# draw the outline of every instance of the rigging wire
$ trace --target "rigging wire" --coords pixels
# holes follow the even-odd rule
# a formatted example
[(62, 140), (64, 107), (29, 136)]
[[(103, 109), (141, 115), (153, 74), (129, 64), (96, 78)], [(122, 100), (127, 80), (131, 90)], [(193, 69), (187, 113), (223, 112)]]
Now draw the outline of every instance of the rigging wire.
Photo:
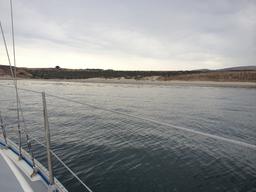
[(104, 108), (87, 103), (74, 100), (63, 97), (50, 94), (46, 94), (46, 95), (60, 99), (71, 102), (79, 104), (90, 107), (96, 109), (105, 111), (121, 115), (126, 117), (130, 117), (136, 119), (141, 120), (145, 122), (150, 122), (156, 124), (161, 125), (179, 130), (206, 137), (230, 143), (235, 144), (249, 148), (256, 150), (256, 145), (251, 144), (241, 141), (235, 140), (228, 138), (220, 136), (207, 133), (191, 129), (185, 127), (179, 126), (172, 124), (167, 123), (158, 121), (154, 119), (149, 118), (136, 115), (128, 114), (129, 113), (120, 112), (115, 110)]
[[(71, 102), (90, 107), (96, 109), (117, 114), (124, 116), (141, 120), (173, 128), (177, 130), (181, 130), (187, 132), (199, 135), (206, 137), (231, 143), (247, 147), (252, 149), (256, 149), (255, 145), (223, 137), (206, 133), (183, 127), (167, 123), (162, 122), (152, 119), (140, 116), (138, 116), (117, 111), (110, 109), (104, 108), (94, 105), (88, 103), (82, 102), (67, 98), (51, 94), (47, 94), (48, 96), (67, 101)], [(10, 57), (3, 30), (2, 25), (0, 20), (0, 25), (1, 31), (5, 46), (7, 56), (10, 67), (12, 78), (13, 79), (16, 93), (17, 113), (18, 122), (19, 142), (19, 150), (21, 156), (21, 137), (20, 114), (21, 116), (24, 127), (23, 131), (26, 136), (28, 147), (31, 154), (33, 165), (35, 165), (34, 160), (34, 156), (32, 150), (31, 143), (29, 138), (26, 124), (18, 92), (18, 89), (25, 90), (29, 89), (24, 89), (18, 88), (17, 83), (17, 79), (16, 56), (14, 30), (13, 7), (12, 0), (10, 0), (11, 12), (12, 34), (13, 62), (14, 66), (13, 70), (12, 67)], [(50, 150), (50, 151), (55, 158), (74, 176), (89, 192), (92, 192), (92, 190), (73, 172), (61, 159), (54, 151)], [(29, 137), (33, 140), (44, 147), (47, 147), (32, 135), (34, 134), (29, 134), (33, 137)], [(41, 93), (41, 92), (30, 90), (29, 91), (36, 93)]]
[[(19, 102), (20, 106), (20, 111), (23, 125), (25, 126), (23, 127), (21, 126), (22, 129), (21, 129), (26, 136), (26, 137), (29, 141), (28, 146), (28, 148), (31, 147), (31, 149), (29, 151), (32, 158), (32, 162), (33, 168), (36, 168), (34, 157), (34, 155), (32, 149), (32, 145), (30, 140), (32, 140), (36, 142), (38, 144), (45, 148), (46, 148), (46, 145), (42, 143), (42, 142), (38, 140), (34, 134), (30, 133), (29, 132), (30, 137), (28, 139), (28, 130), (27, 125), (25, 120), (23, 111), (21, 106), (21, 102)], [(90, 192), (93, 192), (80, 178), (71, 168), (69, 168), (67, 164), (52, 150), (50, 150), (51, 154), (65, 167), (78, 181)], [(30, 142), (30, 146), (29, 145)]]
[[(21, 134), (20, 117), (20, 113), (21, 107), (20, 100), (18, 92), (17, 79), (16, 54), (15, 45), (14, 26), (13, 7), (13, 5), (12, 0), (10, 0), (10, 4), (11, 22), (12, 42), (13, 59), (14, 67), (14, 71), (13, 71), (9, 53), (5, 37), (1, 21), (0, 22), (1, 31), (4, 42), (6, 52), (8, 59), (9, 64), (11, 72), (12, 79), (14, 83), (15, 89), (16, 100), (16, 104), (18, 124), (18, 128), (19, 146), (19, 158), (23, 157), (22, 156), (22, 141)], [(27, 145), (29, 152), (30, 153), (34, 172), (36, 169), (34, 155), (32, 150), (32, 146), (29, 137), (29, 135), (25, 132), (26, 139)]]
[(16, 96), (17, 110), (18, 126), (19, 145), (19, 157), (20, 159), (22, 154), (22, 150), (21, 135), (20, 124), (19, 109), (18, 110), (19, 103), (18, 105), (19, 99), (18, 92), (17, 81), (15, 77), (14, 72), (12, 68), (13, 68), (12, 66), (10, 57), (8, 47), (7, 45), (5, 36), (2, 25), (1, 20), (0, 21), (0, 26), (2, 37), (2, 38), (4, 42), (5, 49), (8, 60), (9, 65), (11, 73), (12, 79), (14, 84)]
[(14, 28), (14, 24), (13, 9), (13, 5), (12, 0), (10, 0), (10, 4), (11, 20), (11, 24), (12, 40), (13, 56), (14, 72), (14, 76), (15, 80), (17, 76), (16, 63), (16, 50), (15, 43)]
[[(8, 59), (8, 60), (10, 67), (12, 79), (14, 83), (16, 96), (16, 106), (17, 110), (18, 124), (18, 128), (19, 146), (19, 158), (21, 158), (22, 154), (22, 148), (21, 133), (20, 118), (20, 114), (21, 106), (19, 97), (18, 92), (17, 82), (16, 75), (16, 66), (14, 67), (15, 71), (13, 71), (10, 59), (10, 57), (5, 37), (2, 26), (1, 22), (0, 20), (0, 25), (1, 31), (5, 46), (6, 52)], [(31, 156), (32, 163), (33, 165), (34, 170), (35, 168), (35, 164), (34, 155), (32, 150), (32, 146), (30, 141), (29, 136), (26, 131), (24, 133), (26, 137), (27, 146), (30, 154)], [(15, 46), (15, 44), (12, 45)], [(16, 48), (12, 49), (15, 50), (15, 49)], [(15, 58), (14, 60), (16, 60)], [(15, 62), (16, 64), (16, 61)]]
[[(50, 150), (51, 154), (69, 171), (86, 189), (90, 192), (93, 192), (79, 177), (71, 168), (69, 168), (67, 164), (52, 150)], [(21, 127), (24, 134), (28, 137), (28, 130), (26, 122), (24, 116), (23, 110), (21, 106), (21, 102), (19, 100), (20, 110), (21, 116), (24, 127), (24, 128)], [(40, 145), (45, 148), (46, 148), (46, 145), (39, 141), (34, 134), (30, 133), (30, 140), (33, 140)], [(31, 153), (33, 166), (35, 168), (34, 154), (33, 153), (32, 149), (29, 152)], [(30, 144), (31, 148), (32, 148), (31, 141)]]
[[(141, 116), (135, 115), (130, 114), (114, 110), (101, 107), (91, 104), (88, 103), (75, 100), (61, 96), (59, 96), (47, 93), (46, 96), (52, 97), (55, 98), (74, 103), (79, 104), (85, 106), (87, 106), (91, 108), (96, 109), (121, 115), (127, 117), (133, 118), (134, 119), (141, 120), (145, 122), (150, 122), (155, 124), (160, 125), (167, 127), (173, 128), (177, 130), (179, 130), (190, 133), (217, 140), (222, 141), (229, 143), (238, 145), (256, 150), (256, 145), (228, 138), (203, 132), (188, 128), (172, 124), (158, 121), (157, 120)], [(41, 92), (24, 88), (19, 88), (20, 90), (27, 91), (35, 93), (41, 94)], [(9, 87), (11, 86), (4, 85), (0, 85), (1, 86), (5, 87)]]
[[(12, 67), (9, 53), (7, 45), (6, 40), (3, 29), (1, 19), (0, 21), (0, 26), (3, 42), (4, 40), (4, 44), (7, 57), (10, 68), (11, 75), (13, 82), (14, 80), (14, 76), (13, 67)], [(15, 83), (14, 84), (15, 86)]]
[[(76, 173), (72, 171), (72, 169), (67, 166), (69, 165), (66, 165), (64, 161), (52, 150), (50, 150), (51, 154), (68, 170), (84, 187), (90, 192), (92, 192), (92, 190), (80, 179)], [(46, 148), (46, 145), (41, 142), (37, 139), (36, 140), (36, 136), (35, 136), (31, 133), (30, 132), (31, 137), (30, 138), (43, 147)], [(26, 134), (27, 130), (27, 125), (26, 125), (24, 117), (22, 107), (21, 110), (21, 115), (23, 119), (24, 128), (23, 130)]]
[[(27, 127), (26, 125), (24, 116), (18, 92), (17, 79), (16, 55), (15, 44), (14, 26), (13, 9), (13, 5), (12, 0), (10, 0), (11, 23), (12, 40), (12, 44), (14, 71), (13, 70), (9, 53), (2, 25), (1, 20), (0, 21), (0, 25), (2, 37), (4, 42), (5, 50), (7, 55), (8, 61), (10, 68), (12, 79), (14, 83), (16, 96), (17, 113), (18, 123), (19, 144), (19, 157), (23, 156), (22, 155), (21, 151), (22, 151), (21, 135), (20, 116), (20, 111), (24, 125), (24, 127), (23, 131), (26, 136), (26, 138), (28, 149), (30, 153), (32, 161), (33, 168), (34, 172), (36, 167), (35, 162), (34, 155), (32, 149), (32, 145), (29, 136), (27, 132)], [(57, 159), (84, 187), (90, 192), (92, 192), (92, 190), (74, 173), (54, 152), (50, 150), (50, 151)], [(5, 129), (3, 132), (5, 140), (7, 140), (6, 139)], [(1, 119), (1, 127), (4, 129), (3, 127), (2, 116)], [(39, 141), (33, 137), (33, 141), (34, 140), (39, 143)]]
[[(67, 164), (52, 150), (50, 150), (51, 153), (66, 169), (82, 184), (89, 192), (93, 192), (92, 191), (79, 177), (71, 168), (69, 168)], [(37, 139), (36, 140), (35, 136), (33, 136), (30, 138), (40, 145), (45, 148), (46, 148), (46, 145), (41, 142)], [(31, 135), (33, 135), (32, 133)]]
[[(13, 5), (12, 0), (10, 0), (10, 5), (11, 21), (11, 25), (12, 41), (12, 46), (13, 56), (14, 72), (14, 78), (16, 86), (15, 87), (16, 101), (17, 113), (18, 123), (17, 121), (18, 125), (18, 131), (19, 135), (20, 145), (21, 147), (21, 140), (20, 121), (20, 117), (19, 100), (19, 96), (17, 86), (18, 88), (17, 81), (17, 75), (16, 58), (16, 54), (15, 43), (14, 28), (14, 24), (13, 9)], [(26, 135), (26, 138), (28, 138), (28, 135)], [(20, 156), (21, 154), (21, 148), (20, 150)]]
[[(8, 49), (5, 36), (4, 33), (1, 21), (0, 22), (0, 27), (2, 36), (4, 43), (10, 69), (11, 73), (12, 79), (13, 80), (16, 92), (17, 108), (18, 112), (18, 123), (19, 143), (19, 154), (21, 157), (21, 132), (19, 111), (21, 112), (22, 120), (23, 118), (24, 127), (26, 127), (23, 112), (20, 101), (18, 93), (17, 81), (16, 77), (16, 58), (14, 55), (14, 61), (15, 65), (14, 69), (15, 71), (13, 71), (13, 67), (12, 66)], [(52, 150), (51, 152), (58, 160), (84, 187), (90, 192), (92, 192), (92, 190), (75, 174)], [(23, 129), (24, 134), (26, 135), (27, 143), (32, 160), (33, 166), (35, 169), (35, 165), (34, 156), (32, 150), (32, 146), (30, 142), (29, 135), (28, 137), (27, 129)], [(11, 12), (12, 22), (12, 28), (13, 42), (13, 46), (15, 46), (14, 36), (13, 23), (13, 15)], [(33, 140), (37, 142), (37, 143), (41, 143), (40, 142), (33, 137)], [(13, 53), (15, 56), (15, 48), (13, 48)], [(12, 6), (12, 1), (10, 0), (11, 4)]]

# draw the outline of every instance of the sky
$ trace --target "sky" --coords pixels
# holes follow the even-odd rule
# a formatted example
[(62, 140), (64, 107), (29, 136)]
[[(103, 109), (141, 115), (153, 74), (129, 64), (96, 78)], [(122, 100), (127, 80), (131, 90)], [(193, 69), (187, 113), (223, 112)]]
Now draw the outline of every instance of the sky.
[[(256, 65), (256, 0), (250, 0), (71, 0), (13, 0), (17, 66), (28, 67), (54, 67), (58, 65), (63, 68), (94, 68), (124, 70), (183, 70), (206, 69), (215, 69), (238, 66)], [(0, 17), (8, 43), (10, 54), (12, 49), (11, 45), (10, 12), (9, 0), (0, 0)], [(0, 39), (0, 64), (8, 64), (2, 39)]]

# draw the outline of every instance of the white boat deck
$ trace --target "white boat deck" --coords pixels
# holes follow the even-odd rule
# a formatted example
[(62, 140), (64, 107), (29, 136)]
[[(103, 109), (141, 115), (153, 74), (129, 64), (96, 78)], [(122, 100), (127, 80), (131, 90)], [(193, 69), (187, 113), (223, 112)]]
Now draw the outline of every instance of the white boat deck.
[(0, 158), (0, 179), (0, 184), (1, 190), (8, 192), (10, 191), (22, 192), (24, 191), (21, 186), (13, 172), (8, 165), (6, 161), (2, 155), (2, 152), (0, 152), (1, 153)]
[(1, 191), (10, 192), (47, 192), (48, 190), (48, 186), (40, 175), (36, 175), (32, 177), (31, 176), (31, 172), (32, 174), (33, 170), (28, 163), (24, 160), (18, 160), (18, 158), (17, 154), (10, 149), (7, 148), (1, 145), (0, 146), (0, 180), (0, 187)]

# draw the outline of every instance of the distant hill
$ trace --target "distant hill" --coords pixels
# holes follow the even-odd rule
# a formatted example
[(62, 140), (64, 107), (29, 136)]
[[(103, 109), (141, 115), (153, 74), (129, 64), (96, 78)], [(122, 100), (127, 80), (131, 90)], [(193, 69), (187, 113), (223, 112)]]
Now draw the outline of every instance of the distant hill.
[[(4, 78), (7, 77), (5, 78), (11, 77), (11, 74), (10, 67), (6, 65), (0, 65), (0, 78)], [(17, 68), (17, 77), (22, 78), (32, 78), (32, 74), (29, 72), (28, 72), (27, 68)], [(12, 67), (12, 68), (14, 72), (14, 67)]]
[[(113, 70), (91, 69), (63, 69), (58, 67), (56, 68), (17, 68), (17, 77), (20, 78), (43, 79), (78, 79), (101, 78), (120, 78), (142, 80), (151, 79), (163, 81), (175, 80), (196, 81), (221, 81), (252, 82), (256, 82), (256, 66), (248, 66), (244, 67), (236, 67), (217, 70), (209, 70), (205, 69), (189, 71), (117, 71)], [(6, 79), (11, 77), (9, 66), (4, 65), (0, 65), (0, 79)]]
[(246, 71), (244, 70), (248, 71), (252, 71), (256, 70), (256, 66), (237, 66), (239, 67), (234, 67), (228, 68), (220, 69), (220, 71)]

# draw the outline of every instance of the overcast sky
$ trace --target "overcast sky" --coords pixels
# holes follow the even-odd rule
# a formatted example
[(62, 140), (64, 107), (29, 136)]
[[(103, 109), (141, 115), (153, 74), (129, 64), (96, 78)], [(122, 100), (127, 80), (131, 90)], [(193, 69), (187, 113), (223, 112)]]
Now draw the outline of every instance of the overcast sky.
[[(53, 67), (58, 66), (70, 68), (95, 68), (129, 70), (179, 70), (202, 69), (206, 68), (213, 69), (235, 66), (256, 65), (256, 0), (100, 0), (13, 0), (14, 6), (15, 27), (17, 47), (17, 65), (29, 67)], [(0, 16), (11, 50), (9, 0), (0, 0)], [(7, 64), (2, 38), (0, 44), (0, 63)]]

